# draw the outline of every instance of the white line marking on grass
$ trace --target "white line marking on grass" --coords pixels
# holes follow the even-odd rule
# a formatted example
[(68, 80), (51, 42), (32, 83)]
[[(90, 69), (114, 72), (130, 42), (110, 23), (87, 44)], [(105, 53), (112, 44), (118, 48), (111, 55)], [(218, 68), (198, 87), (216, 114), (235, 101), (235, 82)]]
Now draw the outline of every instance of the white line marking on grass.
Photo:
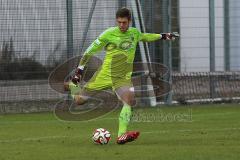
[[(192, 130), (188, 129), (182, 130), (168, 130), (154, 131), (144, 132), (140, 132), (140, 134), (164, 134), (174, 132), (192, 132), (207, 131), (205, 132), (214, 131), (225, 131), (236, 130), (240, 130), (240, 128), (224, 128), (220, 129), (200, 129)], [(30, 138), (14, 139), (4, 140), (0, 140), (0, 143), (7, 143), (24, 142), (32, 141), (45, 140), (57, 139), (66, 138), (78, 138), (82, 136), (46, 136), (44, 137), (36, 137)], [(117, 135), (116, 133), (112, 133), (112, 135), (116, 136)]]
[(169, 130), (155, 131), (144, 132), (140, 132), (140, 133), (147, 134), (155, 134), (168, 133), (176, 131), (177, 132), (192, 132), (207, 131), (209, 132), (214, 131), (225, 131), (236, 130), (240, 130), (240, 128), (223, 128), (221, 129), (200, 129), (196, 130), (198, 129), (194, 130), (187, 129), (183, 130)]
[(213, 116), (217, 116), (222, 115), (220, 116), (224, 115), (237, 114), (239, 114), (239, 112), (226, 112), (222, 113), (205, 113), (199, 114), (199, 113), (197, 114), (193, 114), (193, 116), (201, 117), (204, 116), (209, 115)]
[[(1, 122), (0, 120), (0, 124), (17, 124), (30, 123), (28, 124), (33, 123), (64, 123), (62, 122), (67, 123), (80, 123), (85, 122), (83, 123), (88, 122), (90, 121), (60, 121), (56, 119), (54, 120), (42, 120), (36, 121), (38, 120), (34, 120), (30, 121), (32, 120), (26, 121), (3, 121)], [(89, 120), (93, 122), (101, 120), (103, 121), (106, 120), (118, 120), (118, 118), (98, 118), (100, 119), (91, 120)]]
[(67, 138), (70, 136), (47, 136), (43, 137), (39, 137), (29, 138), (24, 138), (20, 139), (19, 137), (19, 139), (5, 140), (0, 140), (0, 143), (11, 143), (23, 141), (34, 141), (48, 139), (56, 139), (63, 138)]
[(0, 122), (0, 124), (15, 124), (30, 123), (62, 123), (60, 121), (54, 120), (43, 120), (35, 121), (31, 120), (33, 121), (29, 120), (31, 121), (4, 121)]

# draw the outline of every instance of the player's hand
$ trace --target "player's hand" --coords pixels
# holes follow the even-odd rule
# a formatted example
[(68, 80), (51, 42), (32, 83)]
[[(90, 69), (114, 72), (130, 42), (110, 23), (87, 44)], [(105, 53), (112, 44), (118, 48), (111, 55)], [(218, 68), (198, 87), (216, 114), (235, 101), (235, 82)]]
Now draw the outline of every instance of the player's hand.
[(175, 40), (176, 37), (179, 37), (179, 34), (176, 32), (172, 32), (174, 33), (161, 33), (162, 38), (160, 39), (167, 40)]
[(72, 78), (72, 82), (76, 85), (79, 83), (80, 83), (83, 73), (83, 69), (82, 69), (79, 67), (75, 70), (75, 74)]

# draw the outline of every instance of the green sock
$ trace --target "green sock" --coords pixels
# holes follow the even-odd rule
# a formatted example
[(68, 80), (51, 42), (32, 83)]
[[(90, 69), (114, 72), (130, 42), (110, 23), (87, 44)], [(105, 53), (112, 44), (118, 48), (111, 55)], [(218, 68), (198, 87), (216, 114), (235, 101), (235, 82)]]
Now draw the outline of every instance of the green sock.
[(69, 87), (71, 94), (71, 96), (74, 100), (74, 96), (80, 92), (81, 91), (81, 87), (78, 85), (73, 84), (73, 82), (71, 82), (69, 83)]
[(126, 133), (128, 125), (130, 121), (131, 115), (132, 115), (131, 106), (127, 105), (129, 104), (124, 104), (124, 105), (120, 113), (119, 118), (119, 126), (118, 137), (125, 133)]

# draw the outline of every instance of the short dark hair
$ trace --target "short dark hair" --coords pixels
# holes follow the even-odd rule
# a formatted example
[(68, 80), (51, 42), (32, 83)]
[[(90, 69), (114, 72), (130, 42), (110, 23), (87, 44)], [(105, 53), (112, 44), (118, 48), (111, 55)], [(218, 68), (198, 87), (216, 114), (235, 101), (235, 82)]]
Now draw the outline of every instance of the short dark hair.
[(124, 7), (119, 9), (118, 10), (116, 13), (116, 18), (120, 18), (118, 17), (124, 18), (125, 17), (129, 19), (127, 20), (131, 20), (131, 12), (128, 8)]

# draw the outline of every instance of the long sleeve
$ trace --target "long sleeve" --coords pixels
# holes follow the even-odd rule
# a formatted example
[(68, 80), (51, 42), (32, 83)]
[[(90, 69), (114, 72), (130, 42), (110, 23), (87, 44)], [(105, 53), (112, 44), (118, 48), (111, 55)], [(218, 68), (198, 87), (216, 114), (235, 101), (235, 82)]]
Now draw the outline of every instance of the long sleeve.
[(148, 42), (155, 41), (161, 39), (161, 34), (147, 33), (141, 33), (139, 40), (139, 41)]
[(84, 53), (84, 54), (80, 61), (79, 66), (85, 66), (91, 57), (95, 54), (102, 50), (103, 48), (107, 43), (106, 33), (104, 32), (90, 45)]

